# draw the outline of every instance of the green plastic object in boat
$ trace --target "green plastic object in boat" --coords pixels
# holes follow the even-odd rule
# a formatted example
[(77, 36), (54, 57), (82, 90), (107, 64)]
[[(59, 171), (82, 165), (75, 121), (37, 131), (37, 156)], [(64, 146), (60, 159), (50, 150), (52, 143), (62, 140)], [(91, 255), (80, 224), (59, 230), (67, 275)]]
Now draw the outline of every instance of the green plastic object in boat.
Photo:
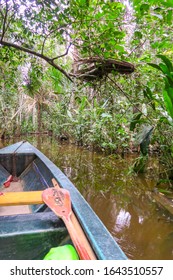
[(55, 247), (51, 248), (44, 258), (44, 260), (79, 260), (79, 257), (75, 249), (72, 245), (69, 244), (57, 247)]

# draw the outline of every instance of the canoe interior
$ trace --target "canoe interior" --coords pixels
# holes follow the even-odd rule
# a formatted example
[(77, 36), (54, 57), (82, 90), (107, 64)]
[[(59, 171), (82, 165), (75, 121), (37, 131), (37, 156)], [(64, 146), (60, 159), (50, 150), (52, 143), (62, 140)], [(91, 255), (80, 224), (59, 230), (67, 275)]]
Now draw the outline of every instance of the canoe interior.
[[(100, 260), (126, 260), (127, 257), (96, 214), (73, 184), (58, 167), (36, 148), (26, 141), (23, 141), (4, 148), (0, 150), (0, 192), (9, 191), (30, 191), (43, 190), (49, 187), (53, 187), (52, 178), (55, 178), (62, 188), (67, 189), (70, 193), (73, 210), (96, 256)], [(2, 207), (0, 207), (0, 259), (42, 259), (49, 250), (52, 247), (71, 243), (69, 236), (65, 227), (61, 220), (44, 204), (29, 206), (29, 214), (23, 214), (15, 215), (9, 211), (9, 207), (17, 207), (15, 206), (8, 206), (8, 212)], [(3, 184), (11, 174), (17, 181), (11, 183), (9, 189), (4, 189)]]
[(6, 169), (9, 174), (12, 174), (18, 177), (19, 176), (21, 175), (24, 170), (28, 167), (30, 163), (32, 163), (36, 156), (35, 154), (31, 154), (27, 153), (28, 154), (10, 153), (12, 154), (8, 153), (10, 154), (1, 154), (0, 161), (1, 165)]
[[(15, 154), (14, 158), (12, 154), (2, 154), (0, 157), (0, 191), (4, 192), (25, 191), (31, 191), (42, 190), (46, 189), (50, 184), (52, 186), (51, 180), (53, 176), (50, 171), (38, 157), (34, 154)], [(5, 215), (25, 213), (35, 212), (42, 211), (45, 205), (31, 205), (29, 206), (16, 206), (0, 207), (0, 215)], [(9, 188), (3, 188), (3, 184), (7, 179), (11, 175), (17, 178), (17, 182), (11, 182)]]
[(0, 228), (0, 260), (42, 260), (51, 248), (66, 244), (71, 244), (70, 238), (62, 220), (58, 219), (52, 212), (47, 212), (42, 215), (42, 213), (24, 214), (13, 216), (6, 216), (0, 217), (0, 224), (3, 223), (3, 228)]

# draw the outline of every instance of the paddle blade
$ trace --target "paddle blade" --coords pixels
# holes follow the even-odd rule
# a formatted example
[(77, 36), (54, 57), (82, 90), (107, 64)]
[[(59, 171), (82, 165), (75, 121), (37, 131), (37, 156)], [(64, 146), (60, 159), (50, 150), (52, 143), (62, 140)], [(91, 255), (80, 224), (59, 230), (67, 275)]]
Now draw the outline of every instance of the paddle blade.
[(80, 259), (85, 260), (89, 260), (91, 259), (87, 251), (78, 238), (78, 235), (75, 229), (70, 217), (72, 212), (71, 207), (70, 193), (65, 189), (50, 188), (45, 190), (44, 190), (42, 194), (42, 198), (45, 203), (56, 215), (63, 219), (64, 222), (66, 226), (72, 241), (79, 255)]
[(54, 213), (58, 216), (63, 219), (64, 218), (69, 219), (69, 217), (71, 214), (71, 205), (70, 194), (68, 190), (64, 189), (48, 188), (49, 189), (45, 189), (42, 193), (42, 198), (43, 200)]

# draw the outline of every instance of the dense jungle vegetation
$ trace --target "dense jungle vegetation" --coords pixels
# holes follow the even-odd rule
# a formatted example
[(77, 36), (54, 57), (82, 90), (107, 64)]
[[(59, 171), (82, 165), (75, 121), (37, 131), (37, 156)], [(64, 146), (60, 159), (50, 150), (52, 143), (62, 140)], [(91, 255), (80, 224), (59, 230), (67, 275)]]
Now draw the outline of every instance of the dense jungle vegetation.
[(149, 152), (158, 152), (163, 168), (162, 180), (166, 180), (168, 189), (172, 187), (173, 171), (173, 67), (172, 61), (173, 55), (173, 0), (123, 0), (118, 1), (110, 0), (26, 0), (0, 0), (0, 137), (2, 138), (37, 132), (37, 133), (48, 132), (61, 139), (67, 139), (72, 142), (92, 148), (104, 150), (113, 153), (133, 152), (136, 148), (140, 153), (133, 166), (134, 172), (144, 172)]

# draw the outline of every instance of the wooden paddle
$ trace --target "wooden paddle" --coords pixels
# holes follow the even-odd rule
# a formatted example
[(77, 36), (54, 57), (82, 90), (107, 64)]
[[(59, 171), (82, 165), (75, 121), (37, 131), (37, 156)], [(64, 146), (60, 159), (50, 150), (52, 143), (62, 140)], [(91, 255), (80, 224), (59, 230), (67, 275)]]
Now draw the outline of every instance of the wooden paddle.
[[(77, 233), (78, 238), (83, 245), (87, 251), (92, 261), (93, 260), (97, 260), (97, 258), (87, 238), (84, 231), (81, 226), (72, 208), (71, 213), (71, 220), (73, 224), (73, 226), (74, 226)], [(61, 189), (61, 188), (58, 182), (53, 178), (52, 177), (52, 182), (54, 187), (57, 189)]]
[[(8, 192), (0, 193), (0, 206), (11, 206), (26, 205), (39, 204), (43, 204), (44, 202), (42, 198), (42, 191), (28, 191), (26, 192)], [(74, 226), (77, 233), (78, 238), (85, 248), (91, 260), (96, 260), (97, 258), (85, 234), (76, 216), (73, 211), (72, 209), (71, 211), (71, 219), (73, 226)], [(61, 189), (57, 181), (53, 178), (52, 180), (53, 186), (57, 189)]]
[(50, 188), (45, 190), (44, 190), (42, 194), (42, 198), (45, 203), (53, 212), (63, 220), (66, 226), (73, 243), (79, 255), (80, 259), (85, 260), (91, 260), (91, 259), (88, 253), (85, 248), (81, 243), (78, 238), (77, 233), (73, 224), (71, 220), (71, 212), (72, 214), (71, 203), (70, 194), (67, 190), (63, 189)]

